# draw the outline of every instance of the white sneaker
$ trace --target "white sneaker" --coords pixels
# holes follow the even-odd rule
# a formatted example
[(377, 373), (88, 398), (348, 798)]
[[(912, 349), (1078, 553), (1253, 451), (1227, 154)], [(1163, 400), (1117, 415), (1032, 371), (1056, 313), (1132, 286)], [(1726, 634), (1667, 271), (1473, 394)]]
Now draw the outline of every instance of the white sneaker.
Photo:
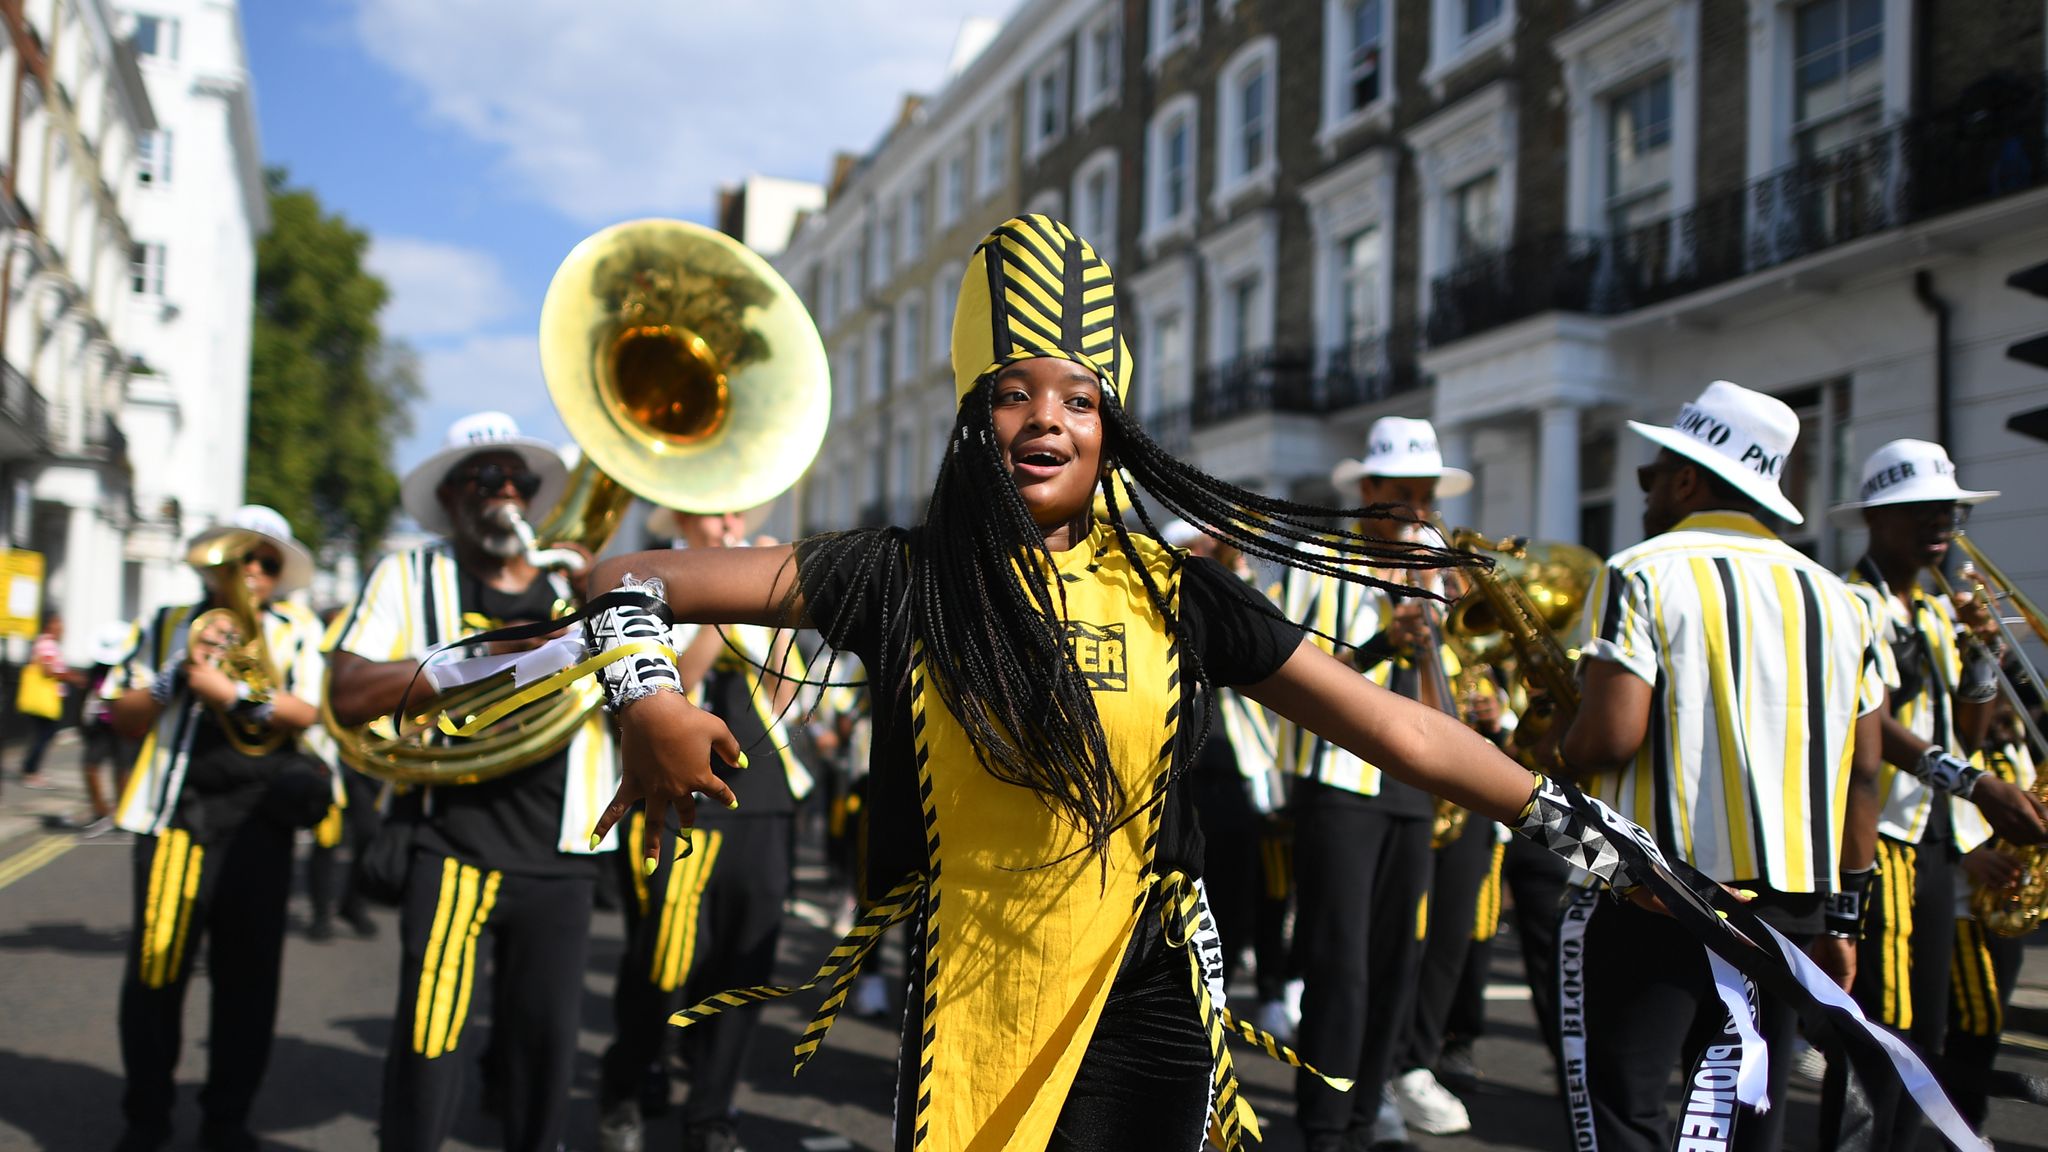
[(865, 973), (857, 977), (849, 999), (849, 1010), (855, 1018), (869, 1019), (887, 1016), (889, 1012), (889, 994), (886, 980), (881, 975)]
[(1432, 1135), (1452, 1135), (1470, 1131), (1471, 1124), (1467, 1108), (1456, 1096), (1442, 1086), (1427, 1068), (1416, 1068), (1394, 1079), (1390, 1086), (1395, 1103), (1404, 1122), (1410, 1127)]
[(1282, 1044), (1291, 1045), (1294, 1040), (1293, 1020), (1289, 1016), (1283, 1001), (1275, 999), (1264, 1001), (1258, 1009), (1256, 1023), (1259, 1028), (1271, 1035)]
[(1394, 1097), (1391, 1084), (1382, 1086), (1378, 1111), (1371, 1126), (1370, 1137), (1370, 1146), (1377, 1147), (1391, 1144), (1404, 1145), (1409, 1143), (1408, 1131)]

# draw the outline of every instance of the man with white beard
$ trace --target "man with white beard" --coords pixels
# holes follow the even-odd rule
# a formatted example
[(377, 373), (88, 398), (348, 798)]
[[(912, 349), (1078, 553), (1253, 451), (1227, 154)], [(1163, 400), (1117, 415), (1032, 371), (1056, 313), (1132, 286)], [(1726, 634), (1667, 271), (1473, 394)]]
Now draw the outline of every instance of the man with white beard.
[[(402, 902), (400, 989), (386, 1068), (379, 1138), (385, 1152), (438, 1149), (456, 1118), (474, 1045), (461, 1049), (480, 961), (493, 964), (490, 1058), (507, 1149), (555, 1149), (561, 1142), (576, 1049), (586, 948), (600, 849), (589, 831), (617, 784), (608, 722), (596, 712), (565, 749), (481, 783), (411, 791), (395, 818), (415, 820), (412, 855)], [(336, 720), (353, 726), (422, 702), (431, 689), (414, 679), (422, 658), (454, 639), (503, 626), (558, 618), (571, 608), (569, 579), (531, 564), (515, 523), (543, 517), (564, 493), (567, 472), (551, 444), (521, 435), (509, 415), (486, 411), (455, 422), (442, 448), (404, 477), (402, 505), (425, 530), (445, 532), (447, 540), (387, 557), (374, 569), (331, 644), (329, 704)], [(534, 641), (493, 646), (500, 652), (533, 646)]]

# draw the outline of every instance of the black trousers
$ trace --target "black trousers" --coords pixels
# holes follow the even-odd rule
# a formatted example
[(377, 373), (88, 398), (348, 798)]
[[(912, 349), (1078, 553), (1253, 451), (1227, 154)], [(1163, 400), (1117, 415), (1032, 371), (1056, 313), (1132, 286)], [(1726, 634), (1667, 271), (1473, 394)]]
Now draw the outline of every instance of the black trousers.
[(1513, 901), (1515, 934), (1519, 937), (1526, 976), (1539, 1028), (1555, 1062), (1559, 1057), (1559, 1020), (1558, 933), (1563, 901), (1571, 876), (1571, 868), (1560, 856), (1518, 834), (1507, 841), (1502, 864), (1502, 881)]
[(1409, 1017), (1421, 949), (1417, 931), (1420, 907), (1428, 887), (1431, 822), (1427, 817), (1391, 816), (1350, 796), (1328, 797), (1333, 790), (1309, 780), (1296, 794), (1297, 961), (1305, 982), (1296, 1049), (1304, 1059), (1328, 1075), (1355, 1079), (1356, 1087), (1345, 1094), (1304, 1072), (1297, 1074), (1297, 1120), (1309, 1135), (1367, 1129), (1378, 1111), (1380, 1090), (1391, 1074)]
[(212, 990), (207, 1083), (199, 1098), (208, 1125), (232, 1130), (244, 1127), (268, 1061), (274, 1034), (286, 914), (292, 875), (292, 830), (262, 817), (252, 817), (202, 845), (181, 829), (139, 838), (135, 842), (132, 929), (119, 1004), (119, 1030), (126, 1081), (123, 1108), (129, 1126), (150, 1131), (169, 1126), (174, 1100), (174, 1073), (181, 1047), (185, 995), (203, 939)]
[(1458, 839), (1432, 852), (1433, 875), (1429, 891), (1426, 932), (1413, 1008), (1397, 1069), (1435, 1068), (1441, 1054), (1451, 1013), (1465, 980), (1481, 893), (1492, 873), (1496, 825), (1482, 818), (1468, 818)]
[[(673, 1012), (718, 992), (772, 983), (785, 899), (791, 885), (791, 815), (731, 816), (692, 831), (693, 851), (688, 858), (665, 860), (654, 875), (635, 882), (634, 898), (626, 901), (627, 933), (614, 1002), (615, 1037), (602, 1059), (601, 1103), (638, 1097), (650, 1066), (657, 1061)], [(684, 1125), (730, 1120), (749, 1045), (760, 1018), (757, 1008), (727, 1011), (683, 1029), (679, 1039), (690, 1066), (691, 1088), (683, 1110)], [(621, 852), (630, 866), (638, 857)]]
[[(1853, 994), (1868, 1017), (1907, 1038), (1923, 1055), (1943, 1052), (1949, 1015), (1950, 973), (1956, 926), (1951, 845), (1942, 839), (1917, 846), (1880, 836), (1878, 848), (1879, 873), (1868, 899)], [(1922, 1113), (1895, 1076), (1886, 1075), (1882, 1083), (1867, 1084), (1854, 1077), (1845, 1060), (1830, 1060), (1823, 1084), (1821, 1131), (1825, 1143), (1854, 1152), (1911, 1151), (1922, 1126)]]
[(2003, 936), (1990, 932), (1974, 920), (1957, 921), (1949, 1020), (1942, 1070), (1944, 1085), (1956, 1107), (1975, 1130), (1982, 1131), (1988, 1108), (1984, 1084), (1995, 1063), (2006, 1014), (2027, 947), (2027, 938)]
[[(1713, 1049), (1733, 1042), (1724, 1032), (1728, 1015), (1714, 988), (1704, 947), (1673, 919), (1601, 895), (1586, 927), (1582, 950), (1586, 1068), (1592, 1118), (1600, 1152), (1664, 1152), (1673, 1147), (1674, 1119), (1665, 1101), (1673, 1070), (1683, 1064), (1689, 1088), (1726, 1071), (1701, 1062)], [(1791, 1006), (1759, 993), (1755, 1002), (1758, 1027), (1769, 1050), (1769, 1098), (1781, 1104), (1760, 1115), (1726, 1101), (1695, 1138), (1726, 1137), (1719, 1125), (1733, 1122), (1732, 1148), (1742, 1152), (1768, 1152), (1781, 1147), (1786, 1110), (1782, 1105), (1796, 1030), (1796, 1013)], [(1811, 932), (1785, 932), (1801, 948), (1811, 940)], [(1791, 925), (1784, 919), (1765, 916), (1783, 931)]]
[(507, 1152), (554, 1152), (563, 1137), (576, 1048), (595, 871), (556, 876), (521, 875), (488, 869), (424, 849), (414, 854), (401, 911), (401, 965), (399, 993), (386, 1063), (379, 1136), (384, 1152), (432, 1152), (442, 1145), (458, 1114), (471, 1049), (461, 1048), (474, 1009), (487, 1004), (491, 1021), (490, 1054), (496, 1063)]
[[(336, 845), (321, 845), (316, 841), (308, 860), (307, 875), (308, 895), (316, 921), (326, 919), (339, 909), (344, 916), (353, 916), (363, 909), (364, 902), (359, 875), (364, 848), (375, 835), (382, 820), (376, 809), (378, 785), (358, 772), (344, 767), (341, 772), (348, 805), (341, 810), (341, 835)], [(345, 848), (349, 864), (343, 869), (336, 858)]]

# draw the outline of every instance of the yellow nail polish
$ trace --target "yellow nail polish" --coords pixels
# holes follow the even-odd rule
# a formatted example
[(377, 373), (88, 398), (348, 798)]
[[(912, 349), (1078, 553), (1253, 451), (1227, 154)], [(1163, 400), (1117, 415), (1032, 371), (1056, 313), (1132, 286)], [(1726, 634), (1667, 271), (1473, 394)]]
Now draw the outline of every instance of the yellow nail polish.
[(602, 841), (602, 834), (593, 832), (590, 838), (589, 845), (590, 850), (594, 852), (598, 849)]
[(1725, 911), (1716, 909), (1716, 915), (1721, 919), (1726, 920), (1729, 918), (1729, 914)]
[(732, 810), (738, 809), (740, 805), (736, 795), (728, 802), (728, 808)]
[(650, 876), (658, 869), (659, 862), (656, 857), (649, 856), (643, 859), (643, 873)]
[(743, 751), (737, 756), (736, 763), (738, 767), (744, 769), (748, 767), (748, 757)]
[(1747, 889), (1736, 889), (1737, 894), (1748, 900), (1755, 900), (1759, 895), (1756, 891)]

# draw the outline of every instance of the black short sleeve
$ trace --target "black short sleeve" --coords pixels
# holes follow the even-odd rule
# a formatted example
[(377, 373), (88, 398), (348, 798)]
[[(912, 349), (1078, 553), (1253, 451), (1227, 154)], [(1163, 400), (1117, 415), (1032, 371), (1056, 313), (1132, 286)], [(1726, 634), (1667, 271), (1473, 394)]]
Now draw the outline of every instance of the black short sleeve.
[(1181, 624), (1211, 683), (1221, 688), (1254, 684), (1275, 674), (1298, 647), (1305, 630), (1288, 620), (1253, 587), (1210, 558), (1189, 557), (1183, 566), (1180, 589)]

